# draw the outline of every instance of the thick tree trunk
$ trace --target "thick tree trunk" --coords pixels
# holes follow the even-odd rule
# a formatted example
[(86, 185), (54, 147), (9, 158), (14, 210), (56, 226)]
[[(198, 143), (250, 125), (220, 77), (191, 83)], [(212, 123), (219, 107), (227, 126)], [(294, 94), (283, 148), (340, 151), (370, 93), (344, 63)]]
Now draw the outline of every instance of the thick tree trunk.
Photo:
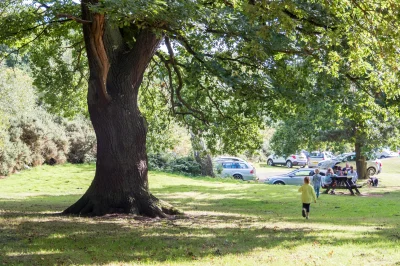
[(356, 164), (357, 174), (359, 179), (367, 179), (367, 170), (366, 165), (367, 165), (365, 156), (361, 156), (361, 152), (362, 144), (357, 142), (356, 142), (355, 146), (356, 158)]
[(190, 133), (191, 135), (191, 139), (195, 160), (200, 164), (201, 170), (201, 175), (204, 176), (208, 176), (215, 177), (215, 175), (213, 170), (213, 166), (211, 157), (207, 150), (206, 146), (203, 140), (196, 135), (191, 131)]
[(80, 200), (63, 212), (67, 214), (96, 215), (95, 216), (111, 213), (125, 213), (143, 215), (154, 217), (165, 217), (165, 213), (171, 214), (173, 210), (165, 206), (149, 193), (146, 148), (146, 127), (144, 119), (135, 105), (129, 104), (129, 96), (122, 96), (112, 100), (106, 108), (96, 108), (94, 105), (89, 108), (92, 121), (97, 137), (97, 156), (96, 171), (94, 179), (88, 190)]
[(73, 205), (64, 211), (64, 214), (75, 214), (93, 216), (115, 213), (122, 213), (142, 215), (153, 217), (164, 217), (168, 214), (174, 214), (178, 211), (166, 203), (160, 201), (149, 193), (146, 145), (146, 122), (139, 110), (137, 102), (139, 89), (144, 72), (161, 40), (149, 30), (139, 30), (133, 47), (125, 44), (118, 28), (107, 27), (104, 16), (90, 13), (86, 5), (88, 2), (95, 4), (95, 0), (82, 0), (82, 13), (83, 19), (93, 22), (83, 26), (85, 40), (89, 63), (90, 72), (88, 96), (89, 113), (96, 133), (97, 141), (97, 160), (95, 177), (87, 192)]

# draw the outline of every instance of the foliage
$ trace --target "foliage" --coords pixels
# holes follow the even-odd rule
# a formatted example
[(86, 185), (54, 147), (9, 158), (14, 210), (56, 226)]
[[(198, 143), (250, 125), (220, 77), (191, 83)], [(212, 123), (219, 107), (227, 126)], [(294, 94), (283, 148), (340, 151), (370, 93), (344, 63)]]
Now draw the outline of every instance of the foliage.
[(32, 85), (32, 79), (23, 71), (17, 68), (8, 68), (0, 64), (0, 111), (2, 114), (0, 124), (6, 124), (6, 120), (11, 117), (15, 116), (18, 114), (23, 114), (32, 112), (36, 104), (37, 97), (34, 89)]
[(40, 165), (44, 163), (55, 164), (64, 163), (66, 160), (66, 155), (69, 150), (68, 140), (65, 134), (64, 129), (60, 124), (56, 122), (53, 116), (38, 108), (34, 113), (14, 119), (10, 120), (10, 129), (9, 127), (10, 140), (16, 142), (21, 141), (29, 147), (32, 153), (32, 165)]
[(338, 97), (338, 101), (328, 101), (314, 100), (305, 106), (305, 113), (300, 113), (294, 118), (289, 118), (285, 119), (278, 125), (275, 133), (272, 138), (271, 143), (271, 148), (281, 154), (289, 154), (302, 149), (317, 150), (329, 150), (339, 152), (350, 151), (354, 150), (355, 143), (361, 144), (362, 148), (362, 154), (366, 154), (375, 148), (390, 145), (397, 146), (400, 130), (400, 118), (390, 109), (384, 109), (378, 108), (373, 102), (368, 106), (365, 101), (368, 99), (360, 99), (360, 92), (354, 91), (342, 97)]
[(150, 153), (148, 156), (149, 169), (152, 170), (163, 171), (168, 172), (185, 174), (195, 176), (199, 176), (201, 173), (200, 166), (192, 156), (177, 156), (173, 154), (169, 153)]
[(96, 161), (96, 152), (97, 146), (95, 133), (93, 129), (89, 120), (83, 117), (78, 116), (74, 120), (66, 121), (65, 120), (64, 125), (69, 144), (69, 151), (67, 157), (68, 162), (73, 163), (88, 163)]
[[(42, 2), (32, 1), (28, 5), (26, 1), (16, 0), (6, 0), (0, 3), (0, 26), (4, 29), (0, 34), (1, 44), (7, 48), (0, 51), (2, 56), (8, 58), (12, 56), (16, 58), (20, 55), (29, 58), (35, 86), (41, 92), (40, 99), (49, 105), (48, 107), (54, 113), (70, 116), (85, 111), (85, 89), (87, 81), (86, 74), (83, 68), (87, 63), (85, 58), (82, 54), (84, 50), (80, 28), (78, 24), (55, 22), (51, 20), (62, 10), (67, 13), (74, 14), (77, 6), (73, 0), (61, 1), (40, 1)], [(26, 45), (33, 42), (35, 45)]]
[(53, 116), (42, 109), (36, 108), (30, 114), (18, 115), (9, 120), (9, 125), (2, 131), (2, 141), (3, 145), (0, 149), (0, 174), (5, 175), (34, 166), (42, 165), (44, 163), (52, 165), (65, 163), (67, 160), (74, 163), (94, 162), (96, 159), (96, 141), (94, 132), (87, 119), (79, 117), (71, 121), (66, 120)]
[[(160, 49), (150, 67), (155, 69), (146, 73), (150, 80), (156, 76), (154, 87), (159, 91), (173, 114), (195, 131), (201, 132), (211, 148), (234, 154), (241, 150), (258, 148), (260, 144), (258, 127), (266, 115), (272, 116), (274, 120), (295, 114), (307, 100), (296, 95), (309, 91), (332, 100), (354, 88), (364, 93), (361, 97), (366, 108), (396, 107), (398, 78), (391, 70), (397, 67), (397, 45), (395, 36), (399, 36), (396, 6), (385, 0), (357, 5), (353, 2), (337, 0), (329, 4), (323, 1), (284, 1), (285, 5), (278, 2), (238, 1), (233, 2), (221, 1), (210, 3), (186, 1), (122, 1), (108, 0), (92, 5), (92, 11), (107, 14), (110, 25), (120, 28), (127, 46), (133, 46), (138, 32), (142, 29), (149, 28), (167, 37), (164, 43), (168, 50)], [(20, 52), (29, 49), (36, 85), (44, 92), (45, 100), (54, 105), (55, 111), (74, 112), (81, 108), (82, 90), (87, 73), (81, 34), (78, 25), (67, 19), (60, 19), (59, 13), (79, 17), (79, 6), (74, 0), (60, 2), (51, 1), (22, 5), (9, 5), (9, 0), (3, 3), (4, 12), (1, 23), (8, 23), (0, 37), (4, 43)], [(365, 122), (371, 114), (362, 112), (361, 117)], [(384, 38), (389, 32), (392, 37), (390, 41)], [(347, 85), (335, 87), (342, 81)], [(36, 46), (28, 46), (30, 42), (36, 43)]]
[(2, 137), (3, 141), (2, 146), (0, 150), (0, 175), (8, 175), (12, 173), (26, 168), (32, 164), (32, 160), (31, 151), (27, 145), (21, 141), (10, 141), (9, 137), (6, 133)]
[(69, 144), (63, 128), (60, 124), (56, 122), (52, 116), (40, 109), (36, 109), (33, 113), (17, 116), (14, 118), (10, 119), (10, 124), (5, 135), (5, 144), (1, 151), (0, 161), (2, 166), (0, 170), (2, 175), (6, 175), (30, 166), (36, 166), (44, 163), (51, 164), (58, 164), (66, 162), (66, 156), (69, 150)]
[[(109, 113), (113, 106), (120, 112), (128, 110), (136, 120), (129, 120), (131, 126), (142, 120), (136, 107), (138, 88), (143, 79), (142, 74), (145, 68), (154, 70), (146, 72), (147, 79), (155, 82), (154, 86), (168, 102), (169, 112), (206, 142), (209, 150), (236, 154), (241, 151), (257, 149), (261, 145), (259, 128), (268, 116), (275, 122), (287, 117), (304, 117), (309, 100), (321, 98), (334, 103), (335, 113), (332, 117), (345, 117), (348, 121), (335, 120), (334, 129), (343, 132), (348, 124), (357, 132), (349, 137), (357, 142), (369, 140), (378, 121), (399, 114), (398, 48), (399, 44), (399, 4), (389, 0), (365, 1), (323, 0), (297, 1), (260, 1), (254, 0), (214, 1), (156, 0), (151, 1), (95, 0), (36, 1), (6, 0), (1, 2), (0, 40), (16, 53), (27, 52), (34, 65), (35, 84), (42, 90), (45, 100), (57, 107), (56, 111), (69, 110), (73, 113), (81, 106), (80, 102), (72, 103), (79, 97), (84, 80), (89, 72), (89, 100), (96, 129), (108, 126), (108, 121), (119, 117), (109, 116), (105, 119), (94, 119), (101, 113)], [(142, 162), (146, 159), (144, 138), (139, 137), (142, 149), (122, 149), (116, 152), (129, 151)], [(349, 108), (339, 106), (336, 100), (350, 94), (357, 102)], [(145, 176), (134, 178), (146, 192), (148, 187)], [(83, 209), (100, 214), (102, 208), (90, 207)], [(78, 23), (84, 24), (85, 46), (81, 43), (83, 36)], [(90, 61), (81, 60), (85, 47)], [(83, 199), (76, 207), (75, 212), (86, 203)], [(69, 55), (65, 48), (72, 49), (70, 61), (65, 55)], [(144, 126), (139, 127), (142, 137), (146, 134)], [(160, 41), (165, 48), (155, 51)], [(52, 66), (58, 67), (53, 76), (50, 71)], [(120, 144), (126, 144), (127, 140), (119, 137)], [(65, 109), (57, 97), (64, 99)], [(147, 173), (141, 169), (132, 169), (136, 172)], [(88, 192), (88, 197), (101, 195)], [(116, 99), (129, 99), (128, 103)], [(94, 203), (103, 202), (95, 198)], [(145, 42), (150, 46), (143, 49)], [(327, 128), (323, 127), (318, 131), (322, 132)]]

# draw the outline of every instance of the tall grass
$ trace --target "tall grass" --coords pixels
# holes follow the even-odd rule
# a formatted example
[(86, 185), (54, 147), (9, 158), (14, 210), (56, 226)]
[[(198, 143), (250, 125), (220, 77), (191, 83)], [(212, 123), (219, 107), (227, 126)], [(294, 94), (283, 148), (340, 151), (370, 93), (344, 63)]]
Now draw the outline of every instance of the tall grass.
[(123, 215), (109, 215), (105, 217), (89, 218), (59, 216), (60, 212), (76, 201), (87, 189), (94, 175), (94, 165), (44, 166), (20, 173), (0, 180), (0, 265), (239, 265), (391, 265), (400, 264), (399, 242), (400, 238), (400, 187), (398, 183), (400, 176), (400, 158), (383, 160), (383, 173), (379, 176), (381, 185), (377, 188), (362, 187), (362, 196), (351, 196), (347, 193), (335, 195), (321, 195), (318, 203), (311, 206), (311, 220), (305, 220), (301, 216), (301, 202), (296, 186), (277, 186), (231, 180), (204, 178), (192, 178), (152, 171), (149, 176), (151, 192), (158, 197), (171, 203), (185, 212), (186, 216), (174, 220), (148, 219)]

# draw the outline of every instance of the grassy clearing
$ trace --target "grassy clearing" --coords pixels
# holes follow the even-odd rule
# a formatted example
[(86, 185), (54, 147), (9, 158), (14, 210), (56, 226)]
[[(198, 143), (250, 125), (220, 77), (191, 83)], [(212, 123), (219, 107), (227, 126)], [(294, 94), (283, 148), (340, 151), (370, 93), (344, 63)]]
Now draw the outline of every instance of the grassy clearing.
[(380, 186), (376, 188), (362, 188), (363, 196), (335, 195), (322, 195), (318, 203), (311, 206), (311, 219), (307, 221), (301, 217), (301, 205), (296, 186), (274, 186), (255, 183), (205, 178), (191, 178), (156, 172), (150, 172), (150, 186), (154, 194), (186, 212), (186, 217), (174, 220), (149, 219), (127, 216), (110, 216), (91, 219), (87, 218), (58, 216), (58, 213), (76, 201), (88, 187), (94, 175), (94, 166), (84, 165), (45, 166), (20, 173), (0, 180), (0, 265), (201, 265), (400, 265), (400, 200), (400, 158), (383, 160), (384, 171), (380, 176)]

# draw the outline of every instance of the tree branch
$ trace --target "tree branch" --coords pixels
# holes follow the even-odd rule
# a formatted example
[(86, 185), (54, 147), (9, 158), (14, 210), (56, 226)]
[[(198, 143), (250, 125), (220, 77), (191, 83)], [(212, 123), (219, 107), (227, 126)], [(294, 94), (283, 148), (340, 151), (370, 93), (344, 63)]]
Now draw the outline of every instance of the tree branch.
[(39, 37), (45, 33), (47, 28), (45, 28), (31, 40), (23, 44), (19, 47), (18, 48), (13, 50), (8, 53), (2, 58), (0, 58), (0, 63), (2, 63), (4, 59), (8, 57), (12, 54), (16, 53), (18, 54), (21, 49), (36, 41)]
[(204, 113), (198, 110), (194, 109), (182, 98), (181, 94), (181, 90), (183, 86), (183, 82), (182, 77), (180, 71), (175, 62), (175, 59), (173, 50), (168, 36), (166, 36), (165, 39), (165, 43), (167, 47), (170, 57), (170, 61), (178, 79), (178, 86), (176, 90), (176, 94), (180, 102), (189, 110), (194, 113), (200, 114), (199, 115), (203, 118), (200, 120), (204, 121)]
[(60, 18), (67, 18), (71, 20), (73, 20), (79, 23), (84, 24), (91, 24), (92, 22), (93, 21), (84, 20), (82, 19), (69, 14), (64, 14), (60, 13), (62, 14), (57, 14), (57, 17)]
[(175, 114), (175, 109), (174, 94), (175, 94), (173, 86), (172, 77), (172, 72), (167, 60), (160, 54), (162, 53), (156, 52), (156, 54), (161, 60), (164, 64), (167, 69), (168, 73), (169, 82), (170, 92), (170, 100), (172, 107), (172, 113)]
[(299, 17), (295, 14), (287, 9), (284, 9), (283, 12), (285, 14), (291, 18), (295, 20), (301, 21), (305, 21), (315, 26), (323, 28), (332, 30), (336, 30), (337, 28), (338, 27), (329, 26), (325, 24), (318, 22), (310, 18), (301, 18)]

